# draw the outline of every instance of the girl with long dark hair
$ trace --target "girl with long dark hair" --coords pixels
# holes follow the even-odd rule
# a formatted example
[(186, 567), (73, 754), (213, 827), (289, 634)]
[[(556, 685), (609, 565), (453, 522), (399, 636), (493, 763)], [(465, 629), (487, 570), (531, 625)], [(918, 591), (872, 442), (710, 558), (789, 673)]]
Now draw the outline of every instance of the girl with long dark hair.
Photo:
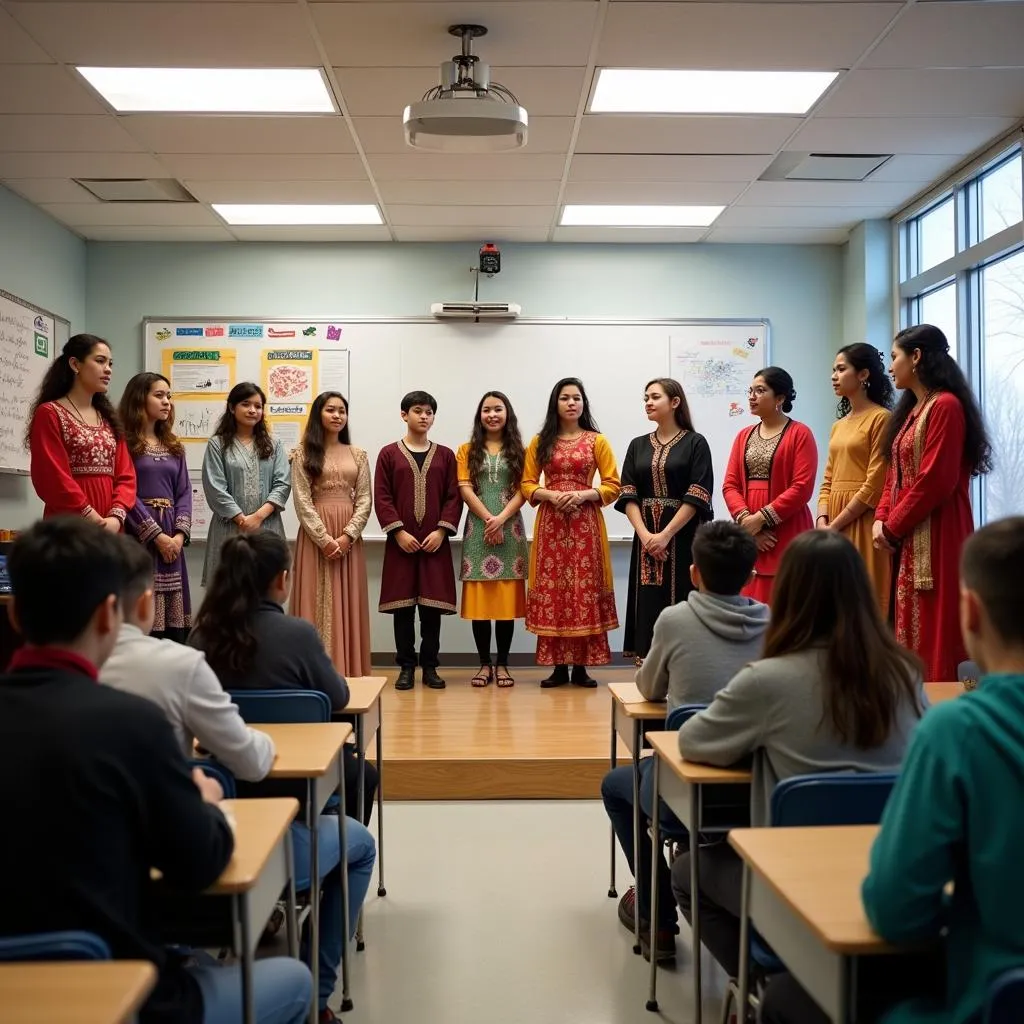
[(190, 538), (192, 509), (192, 489), (183, 446), (173, 432), (174, 414), (170, 383), (158, 373), (144, 372), (133, 377), (126, 386), (120, 402), (120, 415), (138, 481), (136, 501), (127, 518), (126, 528), (150, 553), (153, 559), (155, 616), (152, 635), (185, 643), (192, 622), (187, 566), (183, 551)]
[(343, 675), (362, 676), (370, 674), (370, 627), (366, 563), (362, 535), (372, 508), (371, 477), (366, 451), (350, 444), (348, 403), (340, 393), (331, 391), (320, 393), (311, 406), (301, 444), (290, 453), (293, 502), (301, 525), (295, 547), (291, 612), (314, 623), (337, 671)]
[[(587, 665), (608, 664), (611, 658), (606, 631), (618, 627), (607, 530), (599, 507), (614, 502), (620, 493), (620, 483), (614, 455), (606, 438), (598, 432), (582, 382), (571, 376), (557, 382), (551, 392), (544, 424), (527, 449), (521, 486), (523, 496), (533, 505), (539, 505), (531, 547), (526, 621), (527, 629), (538, 636), (537, 664), (555, 666), (541, 687), (554, 687), (570, 682), (568, 664), (573, 664), (571, 680), (577, 686), (596, 687), (596, 681), (587, 673)], [(595, 473), (600, 477), (598, 486), (592, 486)]]
[(958, 620), (960, 549), (974, 528), (969, 490), (971, 477), (989, 471), (992, 454), (978, 405), (960, 368), (950, 354), (947, 339), (939, 328), (926, 324), (904, 329), (895, 336), (890, 373), (897, 388), (904, 389), (882, 442), (889, 461), (883, 492), (875, 512), (873, 538), (876, 549), (897, 557), (894, 612), (897, 639), (925, 661), (928, 681), (956, 680), (958, 662), (967, 659)]
[[(877, 772), (898, 770), (912, 732), (925, 704), (920, 659), (897, 644), (880, 613), (862, 558), (848, 539), (832, 531), (806, 531), (789, 543), (775, 583), (771, 620), (766, 633), (763, 658), (743, 668), (716, 696), (709, 706), (680, 727), (679, 748), (686, 760), (726, 767), (752, 756), (751, 826), (768, 826), (771, 795), (777, 783), (792, 776), (823, 772)], [(702, 941), (732, 978), (738, 974), (742, 861), (726, 843), (700, 849)], [(684, 915), (691, 920), (690, 861), (686, 853), (672, 864), (672, 887)]]
[(713, 466), (707, 439), (695, 432), (684, 392), (678, 381), (670, 378), (657, 378), (647, 383), (644, 394), (645, 413), (656, 429), (631, 441), (623, 463), (621, 492), (615, 507), (626, 515), (635, 531), (631, 555), (623, 653), (641, 663), (650, 649), (655, 621), (663, 609), (684, 600), (693, 588), (690, 578), (693, 538), (698, 526), (712, 518)]
[(30, 452), (30, 472), (34, 489), (44, 504), (44, 517), (66, 514), (78, 515), (117, 534), (122, 528), (129, 510), (134, 506), (136, 494), (135, 472), (118, 417), (107, 395), (114, 366), (108, 342), (90, 333), (71, 336), (46, 373), (32, 405), (25, 440)]
[[(480, 688), (495, 680), (498, 687), (509, 687), (515, 682), (507, 667), (516, 619), (526, 616), (525, 580), (528, 554), (524, 525), (520, 510), (524, 502), (520, 488), (524, 464), (524, 451), (516, 416), (508, 397), (499, 391), (489, 391), (478, 402), (470, 441), (461, 446), (456, 454), (459, 489), (468, 511), (463, 538), (460, 578), (463, 582), (461, 617), (471, 621), (481, 667), (470, 683)], [(492, 663), (490, 649), (492, 619), (497, 641), (497, 662)]]
[(287, 454), (280, 442), (271, 437), (265, 419), (266, 395), (255, 383), (243, 382), (234, 386), (228, 396), (225, 411), (207, 445), (203, 463), (202, 476), (204, 491), (211, 515), (203, 569), (203, 585), (212, 578), (224, 541), (240, 532), (248, 534), (264, 529), (285, 536), (281, 513), (287, 504), (291, 486)]
[(884, 616), (888, 608), (891, 584), (891, 558), (874, 547), (871, 535), (875, 510), (880, 500), (888, 463), (883, 442), (894, 398), (893, 387), (885, 371), (881, 353), (874, 346), (864, 343), (856, 343), (841, 348), (836, 355), (832, 371), (832, 387), (839, 400), (836, 420), (831, 429), (827, 461), (818, 503), (817, 527), (844, 533), (862, 555), (880, 608)]

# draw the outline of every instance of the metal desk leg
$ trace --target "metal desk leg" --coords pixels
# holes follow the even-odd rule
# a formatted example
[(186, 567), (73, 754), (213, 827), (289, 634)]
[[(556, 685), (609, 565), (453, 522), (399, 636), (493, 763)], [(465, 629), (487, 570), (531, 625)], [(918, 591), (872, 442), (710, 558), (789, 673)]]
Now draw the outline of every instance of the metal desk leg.
[[(643, 742), (641, 723), (639, 719), (633, 719), (633, 754), (632, 758), (633, 778), (633, 862), (632, 866), (634, 881), (634, 954), (639, 955), (642, 950), (640, 939), (640, 918), (638, 873), (639, 865), (639, 840), (641, 824), (640, 789), (640, 779), (639, 772), (641, 747)], [(654, 809), (654, 817), (658, 817), (658, 808), (656, 803)]]
[(289, 957), (297, 960), (299, 956), (299, 944), (296, 909), (295, 869), (293, 843), (291, 828), (289, 828), (285, 841), (286, 870), (288, 875), (285, 922)]
[(239, 926), (241, 963), (242, 1004), (242, 1019), (245, 1024), (255, 1024), (255, 1014), (253, 980), (253, 966), (254, 952), (251, 942), (248, 894), (243, 893), (233, 897)]
[(341, 881), (340, 892), (341, 908), (342, 946), (342, 1012), (347, 1012), (353, 1009), (353, 1003), (350, 996), (349, 939), (348, 911), (349, 905), (347, 833), (347, 814), (344, 769), (344, 745), (338, 754), (339, 778), (338, 792), (340, 804), (338, 820), (339, 824), (340, 863)]
[(383, 817), (383, 768), (382, 745), (382, 705), (378, 696), (377, 730), (376, 735), (376, 766), (378, 774), (377, 800), (378, 814), (377, 856), (378, 882), (377, 896), (382, 898), (386, 896), (386, 890), (384, 884), (384, 840)]
[[(357, 785), (357, 820), (362, 824), (365, 819), (365, 759), (364, 736), (364, 715), (357, 715), (355, 719), (355, 744), (358, 764)], [(363, 914), (361, 906), (358, 917), (356, 929), (356, 951), (363, 951), (365, 947), (363, 936)]]
[(660, 842), (660, 816), (657, 812), (660, 796), (660, 759), (655, 755), (653, 770), (653, 805), (655, 812), (652, 816), (652, 844), (650, 930), (650, 966), (649, 995), (645, 1007), (649, 1011), (655, 1012), (659, 1009), (656, 994), (657, 978), (656, 936), (658, 909), (659, 872), (661, 867)]
[(739, 974), (738, 980), (737, 1020), (746, 1020), (746, 1011), (749, 1001), (749, 980), (750, 928), (749, 913), (751, 881), (750, 866), (744, 860), (741, 892), (740, 925)]
[(320, 889), (318, 834), (319, 836), (319, 819), (316, 780), (312, 778), (307, 781), (307, 824), (310, 834), (311, 860), (310, 873), (310, 966), (314, 998), (311, 1003), (310, 1016), (311, 1024), (318, 1024), (319, 1014), (319, 911)]
[[(616, 881), (616, 839), (614, 827), (610, 827), (610, 877), (608, 893), (608, 898), (617, 898)], [(616, 726), (617, 702), (613, 696), (611, 700), (611, 736), (610, 759), (610, 769), (614, 770), (617, 766), (617, 731)]]
[(694, 1024), (701, 1024), (702, 1016), (702, 992), (700, 906), (699, 837), (702, 810), (701, 789), (700, 785), (690, 785), (690, 824), (689, 835), (691, 902), (691, 923), (694, 976), (693, 980), (694, 1002)]

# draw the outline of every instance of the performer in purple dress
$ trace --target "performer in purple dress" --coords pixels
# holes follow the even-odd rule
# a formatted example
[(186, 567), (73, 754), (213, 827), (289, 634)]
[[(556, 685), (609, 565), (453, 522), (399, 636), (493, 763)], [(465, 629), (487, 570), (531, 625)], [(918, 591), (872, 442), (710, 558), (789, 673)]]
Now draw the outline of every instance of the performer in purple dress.
[(126, 387), (120, 403), (120, 413), (138, 481), (137, 498), (127, 517), (126, 530), (151, 552), (154, 560), (155, 619), (152, 635), (185, 643), (191, 625), (191, 610), (187, 568), (183, 550), (191, 535), (192, 494), (183, 445), (173, 433), (173, 409), (169, 382), (158, 373), (144, 372), (133, 377)]

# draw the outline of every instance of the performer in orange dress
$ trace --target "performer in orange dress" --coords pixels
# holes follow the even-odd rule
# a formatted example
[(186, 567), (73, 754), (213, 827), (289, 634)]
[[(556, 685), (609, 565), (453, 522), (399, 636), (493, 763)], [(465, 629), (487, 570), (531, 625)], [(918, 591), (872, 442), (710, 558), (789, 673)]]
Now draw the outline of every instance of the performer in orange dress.
[(30, 453), (30, 475), (35, 491), (44, 503), (44, 517), (66, 514), (78, 515), (113, 532), (120, 532), (136, 498), (136, 475), (117, 414), (107, 397), (112, 371), (112, 354), (106, 341), (94, 335), (78, 334), (71, 337), (47, 372), (32, 407), (26, 440)]
[(741, 593), (764, 603), (770, 603), (773, 582), (786, 547), (797, 534), (814, 526), (808, 505), (812, 497), (817, 465), (817, 451), (813, 434), (807, 426), (788, 417), (796, 397), (791, 375), (779, 367), (768, 367), (756, 374), (749, 392), (750, 411), (761, 422), (740, 432), (733, 444), (723, 485), (723, 497), (732, 518), (754, 536), (759, 550), (754, 579)]
[[(575, 377), (558, 381), (551, 393), (544, 425), (527, 449), (521, 487), (523, 495), (532, 505), (539, 505), (530, 560), (526, 628), (538, 636), (537, 664), (555, 666), (552, 674), (541, 683), (542, 687), (560, 686), (571, 681), (567, 665), (573, 664), (571, 682), (579, 686), (596, 687), (596, 681), (587, 674), (587, 665), (608, 664), (611, 658), (606, 631), (618, 627), (607, 533), (600, 507), (616, 500), (621, 488), (612, 448), (593, 422), (583, 384)], [(595, 472), (601, 477), (599, 486), (592, 486)]]
[(931, 325), (920, 325), (902, 330), (894, 340), (890, 370), (896, 387), (905, 390), (891, 418), (884, 444), (890, 460), (882, 496), (875, 513), (873, 541), (880, 550), (897, 555), (894, 612), (896, 639), (919, 655), (926, 664), (926, 681), (955, 681), (958, 663), (967, 658), (959, 625), (959, 562), (962, 545), (974, 528), (969, 492), (971, 476), (987, 472), (991, 465), (990, 448), (979, 408), (960, 368), (951, 355), (944, 332)]

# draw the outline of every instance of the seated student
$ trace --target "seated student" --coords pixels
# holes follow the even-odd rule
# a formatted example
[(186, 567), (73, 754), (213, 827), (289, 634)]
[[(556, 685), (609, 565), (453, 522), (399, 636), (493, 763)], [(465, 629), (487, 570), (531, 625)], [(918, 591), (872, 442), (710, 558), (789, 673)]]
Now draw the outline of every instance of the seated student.
[[(966, 649), (984, 673), (977, 690), (930, 709), (916, 730), (899, 779), (885, 810), (861, 893), (866, 914), (874, 929), (889, 943), (922, 945), (944, 939), (945, 991), (933, 1001), (924, 996), (896, 1006), (882, 1017), (887, 1024), (963, 1024), (981, 1019), (987, 988), (1001, 972), (1024, 965), (1024, 936), (1019, 925), (1024, 912), (1019, 861), (1024, 844), (1024, 803), (1020, 800), (1024, 767), (1024, 568), (1024, 517), (1016, 516), (987, 525), (968, 538), (961, 555), (960, 625)], [(828, 1019), (788, 976), (768, 985), (765, 1021), (814, 1023)], [(952, 880), (952, 896), (944, 894)]]
[[(142, 919), (153, 867), (179, 889), (199, 893), (215, 881), (229, 861), (234, 846), (231, 827), (218, 806), (222, 793), (217, 783), (189, 770), (164, 715), (148, 701), (96, 684), (97, 672), (114, 646), (122, 620), (124, 548), (139, 546), (76, 517), (57, 517), (39, 522), (16, 540), (7, 562), (15, 596), (12, 615), (26, 641), (0, 679), (0, 807), (19, 827), (6, 829), (0, 847), (0, 873), (8, 881), (0, 922), (2, 937), (79, 928), (107, 941), (116, 959), (148, 960), (158, 968), (157, 984), (140, 1011), (140, 1024), (229, 1024), (242, 1018), (239, 967), (185, 967), (181, 959), (161, 946)], [(297, 1024), (306, 1018), (311, 997), (311, 979), (305, 965), (287, 958), (260, 959), (254, 966), (255, 1014), (260, 1024)]]
[[(343, 711), (350, 697), (347, 683), (334, 668), (314, 625), (306, 620), (284, 613), (291, 586), (291, 556), (286, 540), (267, 530), (230, 538), (221, 549), (220, 560), (194, 624), (188, 643), (204, 652), (224, 690), (309, 689), (327, 694), (334, 711)], [(350, 743), (345, 749), (346, 808), (353, 817), (358, 809), (358, 759)], [(378, 778), (374, 765), (365, 763), (364, 826), (370, 819)]]
[[(754, 537), (731, 521), (714, 521), (699, 527), (693, 540), (690, 579), (696, 588), (684, 602), (663, 609), (655, 623), (651, 648), (636, 676), (637, 687), (648, 701), (667, 700), (668, 711), (683, 704), (706, 704), (746, 664), (760, 655), (769, 616), (768, 606), (738, 594), (749, 582), (758, 552)], [(602, 799), (629, 865), (633, 865), (633, 768), (631, 764), (612, 769), (602, 780)], [(640, 898), (641, 944), (645, 958), (649, 959), (649, 936), (651, 841), (646, 827), (641, 827), (636, 891), (631, 888), (619, 902), (619, 918), (628, 929), (634, 929), (634, 898)], [(659, 872), (659, 918), (656, 942), (658, 961), (674, 959), (677, 916), (667, 869)], [(650, 818), (654, 784), (650, 758), (641, 762), (641, 809)], [(664, 806), (661, 821), (667, 827), (683, 827)]]
[[(862, 558), (848, 539), (834, 531), (808, 531), (793, 539), (784, 555), (773, 591), (772, 620), (765, 636), (764, 657), (741, 670), (708, 705), (679, 729), (679, 750), (687, 760), (726, 767), (752, 755), (751, 825), (768, 826), (771, 795), (777, 783), (794, 775), (836, 771), (890, 772), (899, 768), (910, 736), (926, 703), (921, 682), (921, 664), (915, 656), (897, 645), (878, 610)], [(723, 842), (700, 849), (702, 941), (730, 976), (736, 977), (739, 958), (741, 859)], [(691, 916), (689, 853), (678, 857), (672, 867), (672, 889), (687, 921)]]

